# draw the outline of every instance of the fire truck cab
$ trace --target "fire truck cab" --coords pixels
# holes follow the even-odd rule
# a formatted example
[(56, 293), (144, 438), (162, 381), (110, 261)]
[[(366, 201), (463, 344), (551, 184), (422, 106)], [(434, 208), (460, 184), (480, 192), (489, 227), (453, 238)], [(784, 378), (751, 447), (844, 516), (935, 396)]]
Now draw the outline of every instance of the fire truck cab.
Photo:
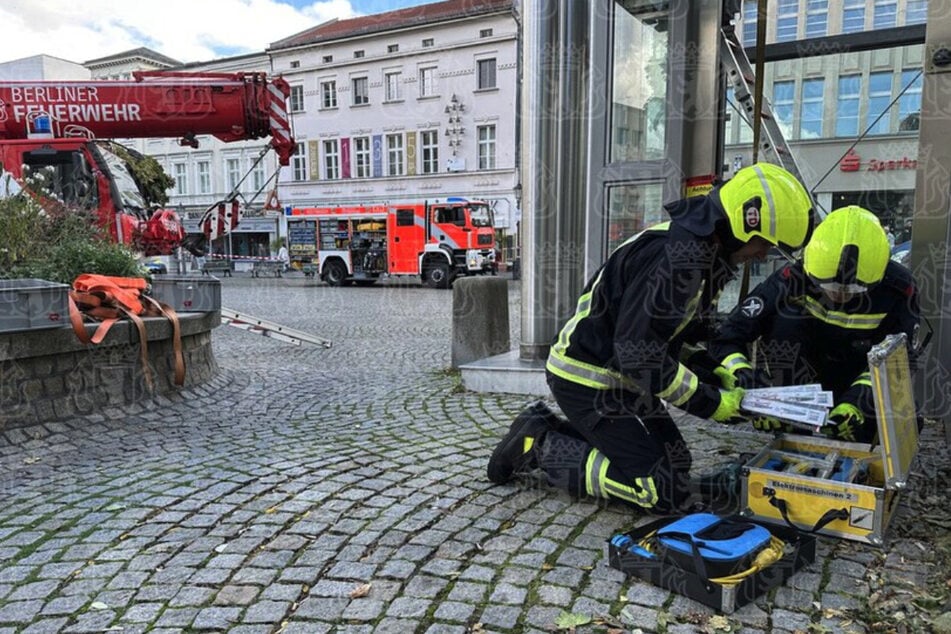
[(422, 282), (433, 288), (448, 288), (459, 275), (495, 274), (497, 269), (493, 215), (488, 203), (462, 198), (450, 198), (442, 202), (323, 208), (294, 208), (288, 221), (288, 234), (292, 259), (299, 264), (316, 264), (321, 278), (333, 287), (350, 284), (371, 285), (383, 276), (406, 275), (419, 276)]

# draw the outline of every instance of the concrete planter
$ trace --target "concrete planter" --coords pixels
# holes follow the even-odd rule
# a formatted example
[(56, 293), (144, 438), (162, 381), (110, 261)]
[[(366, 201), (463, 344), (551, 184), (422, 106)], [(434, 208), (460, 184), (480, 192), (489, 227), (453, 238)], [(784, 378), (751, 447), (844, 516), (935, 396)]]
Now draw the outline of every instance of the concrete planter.
[[(173, 384), (174, 359), (171, 324), (164, 317), (145, 318), (148, 358), (155, 384), (153, 394), (146, 389), (141, 363), (138, 331), (130, 321), (122, 320), (113, 325), (105, 339), (99, 345), (87, 345), (80, 342), (71, 327), (12, 333), (0, 333), (0, 428), (38, 424), (81, 414), (93, 413), (109, 407), (148, 399), (180, 389)], [(185, 387), (202, 384), (215, 375), (217, 368), (211, 345), (211, 331), (220, 324), (219, 312), (185, 313), (180, 315), (183, 352), (186, 366)], [(87, 332), (93, 334), (96, 324), (87, 324)]]

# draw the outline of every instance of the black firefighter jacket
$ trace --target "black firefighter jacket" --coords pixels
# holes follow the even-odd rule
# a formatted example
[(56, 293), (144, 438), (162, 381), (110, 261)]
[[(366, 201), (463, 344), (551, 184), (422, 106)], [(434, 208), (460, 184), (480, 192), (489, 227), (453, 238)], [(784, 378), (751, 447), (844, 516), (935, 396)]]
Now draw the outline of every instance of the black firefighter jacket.
[(649, 399), (660, 398), (696, 416), (709, 417), (720, 403), (719, 389), (699, 381), (695, 373), (678, 361), (681, 346), (685, 343), (706, 339), (710, 332), (705, 318), (715, 298), (735, 272), (714, 236), (714, 225), (723, 213), (709, 197), (686, 199), (667, 208), (672, 221), (646, 229), (617, 248), (586, 285), (578, 301), (575, 313), (562, 329), (552, 347), (547, 364), (550, 373), (579, 385), (596, 390), (622, 390)]
[(750, 344), (759, 339), (758, 356), (766, 360), (773, 385), (791, 385), (818, 382), (835, 394), (837, 403), (847, 402), (857, 406), (867, 414), (874, 414), (867, 361), (867, 352), (889, 334), (906, 333), (912, 355), (919, 323), (919, 300), (913, 276), (905, 267), (889, 261), (883, 280), (868, 291), (843, 304), (832, 304), (807, 277), (801, 263), (790, 264), (777, 271), (757, 286), (732, 312), (709, 347), (711, 357), (724, 363), (738, 353), (748, 358)]

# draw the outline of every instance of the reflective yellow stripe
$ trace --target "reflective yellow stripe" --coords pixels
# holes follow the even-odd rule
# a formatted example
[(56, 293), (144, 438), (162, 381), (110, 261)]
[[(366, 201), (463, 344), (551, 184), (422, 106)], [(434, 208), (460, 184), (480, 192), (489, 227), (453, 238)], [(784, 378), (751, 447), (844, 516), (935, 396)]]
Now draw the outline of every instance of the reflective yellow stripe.
[(546, 365), (548, 370), (561, 378), (593, 388), (603, 390), (621, 388), (633, 391), (641, 391), (633, 381), (617, 372), (570, 358), (558, 349), (552, 347)]
[(822, 321), (838, 327), (860, 330), (872, 330), (878, 327), (886, 315), (885, 313), (867, 314), (850, 314), (845, 312), (828, 310), (812, 297), (806, 296), (803, 299), (805, 309), (813, 316)]
[(699, 383), (698, 377), (690, 370), (682, 364), (678, 364), (678, 370), (674, 378), (666, 389), (656, 394), (657, 397), (667, 401), (673, 405), (678, 406), (687, 401), (697, 390)]
[(765, 203), (768, 210), (768, 218), (769, 222), (768, 226), (767, 235), (775, 240), (777, 235), (777, 214), (776, 203), (768, 180), (760, 167), (754, 165), (754, 169), (764, 193), (765, 197)]
[(606, 479), (606, 473), (609, 466), (609, 461), (604, 454), (596, 449), (592, 449), (589, 453), (585, 469), (586, 479), (586, 488), (588, 495), (601, 498), (608, 498), (607, 494), (601, 490), (601, 483)]
[[(570, 339), (580, 321), (589, 316), (592, 296), (599, 285), (603, 272), (603, 268), (598, 274), (589, 291), (581, 295), (578, 300), (575, 313), (560, 331), (557, 341), (552, 347), (545, 367), (555, 375), (570, 381), (596, 389), (603, 390), (621, 388), (633, 391), (640, 391), (632, 380), (618, 372), (571, 358), (567, 355)], [(633, 236), (622, 244), (629, 244), (649, 231), (668, 230), (669, 221), (649, 228)]]
[(866, 385), (871, 387), (872, 383), (871, 380), (871, 376), (870, 372), (865, 372), (860, 374), (852, 384), (853, 386), (858, 385)]
[(725, 358), (721, 363), (722, 366), (728, 370), (731, 374), (735, 374), (736, 371), (740, 369), (753, 369), (748, 359), (741, 353), (733, 353)]
[(607, 478), (607, 472), (611, 462), (603, 453), (593, 448), (589, 453), (585, 468), (585, 487), (588, 495), (605, 499), (612, 497), (626, 501), (646, 508), (650, 508), (656, 505), (659, 499), (653, 477), (641, 477), (634, 480), (634, 486), (629, 486)]
[(702, 280), (699, 289), (693, 298), (689, 301), (685, 310), (684, 317), (682, 321), (677, 327), (671, 337), (672, 340), (675, 337), (690, 323), (694, 316), (700, 303), (705, 286), (706, 280)]

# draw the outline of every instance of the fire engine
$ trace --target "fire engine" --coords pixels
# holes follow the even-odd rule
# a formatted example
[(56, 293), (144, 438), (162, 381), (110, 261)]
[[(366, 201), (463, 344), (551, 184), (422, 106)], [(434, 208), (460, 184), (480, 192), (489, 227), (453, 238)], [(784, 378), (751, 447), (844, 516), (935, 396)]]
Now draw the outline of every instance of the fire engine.
[[(4, 176), (28, 187), (31, 176), (42, 175), (44, 189), (41, 195), (56, 200), (68, 209), (92, 210), (98, 223), (118, 242), (127, 244), (147, 255), (168, 254), (183, 243), (186, 233), (177, 214), (171, 209), (150, 210), (126, 162), (103, 139), (178, 137), (182, 145), (198, 147), (197, 135), (211, 135), (225, 142), (271, 137), (270, 145), (276, 152), (282, 165), (287, 165), (294, 150), (286, 106), (290, 86), (281, 78), (268, 79), (264, 73), (191, 73), (158, 71), (134, 73), (132, 80), (0, 82), (0, 162)], [(200, 224), (208, 238), (229, 231), (239, 220), (238, 200), (233, 196), (224, 203), (211, 206)], [(205, 241), (187, 247), (200, 254)]]
[(288, 220), (289, 254), (297, 265), (316, 266), (319, 276), (331, 286), (342, 286), (352, 282), (358, 285), (371, 285), (383, 276), (407, 275), (419, 276), (423, 283), (433, 288), (448, 288), (459, 275), (497, 273), (493, 212), (486, 202), (454, 197), (442, 202), (343, 207), (291, 208)]

